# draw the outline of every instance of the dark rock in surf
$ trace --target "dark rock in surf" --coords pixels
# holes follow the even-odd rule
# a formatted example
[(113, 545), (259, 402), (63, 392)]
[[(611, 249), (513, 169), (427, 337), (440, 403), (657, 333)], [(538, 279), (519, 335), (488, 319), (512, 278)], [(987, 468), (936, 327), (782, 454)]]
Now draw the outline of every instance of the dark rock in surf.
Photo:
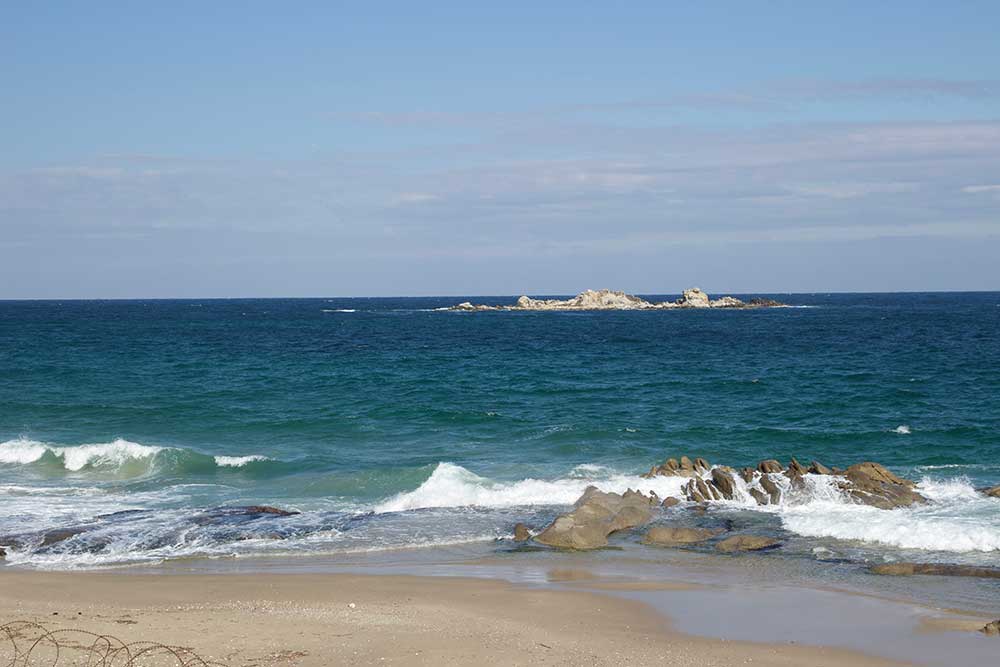
[(770, 504), (770, 496), (755, 488), (749, 489), (749, 493), (755, 500), (759, 505), (765, 505)]
[(249, 506), (237, 509), (243, 509), (246, 514), (263, 514), (281, 516), (290, 516), (300, 514), (300, 512), (293, 510), (286, 510), (270, 506)]
[(982, 489), (982, 492), (987, 496), (996, 498), (1000, 498), (1000, 484), (991, 488)]
[(680, 504), (681, 500), (673, 496), (669, 496), (663, 500), (661, 507), (667, 509), (675, 506)]
[(713, 485), (721, 492), (723, 499), (731, 500), (734, 498), (735, 490), (735, 479), (734, 481), (732, 470), (724, 467), (717, 467), (712, 470), (711, 476)]
[(87, 531), (91, 529), (90, 527), (80, 526), (74, 527), (53, 529), (45, 532), (42, 537), (39, 548), (45, 548), (63, 542)]
[(781, 491), (774, 481), (765, 475), (760, 478), (760, 485), (762, 488), (768, 495), (770, 502), (769, 504), (775, 505), (780, 504), (781, 496)]

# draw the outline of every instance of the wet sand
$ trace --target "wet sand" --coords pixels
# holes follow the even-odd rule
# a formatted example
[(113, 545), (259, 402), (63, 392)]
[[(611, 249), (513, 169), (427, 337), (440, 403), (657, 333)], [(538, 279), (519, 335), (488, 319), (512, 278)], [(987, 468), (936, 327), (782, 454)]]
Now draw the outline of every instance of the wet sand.
[[(866, 666), (906, 664), (842, 649), (697, 637), (676, 632), (668, 617), (643, 601), (587, 591), (534, 588), (491, 579), (339, 574), (174, 574), (167, 576), (116, 572), (52, 573), (0, 569), (0, 625), (20, 619), (42, 623), (50, 629), (70, 628), (115, 635), (124, 641), (152, 641), (188, 647), (206, 659), (240, 666), (374, 664), (437, 665), (497, 664), (594, 665), (767, 665)], [(578, 584), (614, 588), (613, 583), (594, 581), (585, 576), (569, 575)], [(683, 587), (665, 584), (655, 590), (664, 595), (691, 593)], [(0, 659), (8, 657), (9, 645), (0, 644)]]

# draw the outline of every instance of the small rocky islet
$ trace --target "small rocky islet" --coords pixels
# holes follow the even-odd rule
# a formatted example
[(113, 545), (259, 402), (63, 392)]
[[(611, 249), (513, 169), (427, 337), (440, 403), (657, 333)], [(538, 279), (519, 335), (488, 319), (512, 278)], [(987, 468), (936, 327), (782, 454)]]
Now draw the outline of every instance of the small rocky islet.
[(593, 290), (586, 290), (569, 299), (535, 299), (525, 295), (519, 297), (514, 305), (489, 305), (464, 302), (443, 310), (474, 312), (479, 311), (551, 311), (584, 310), (656, 310), (679, 309), (746, 309), (776, 307), (783, 307), (787, 305), (768, 298), (755, 298), (745, 301), (727, 295), (713, 300), (701, 289), (694, 287), (684, 291), (681, 297), (675, 301), (649, 302), (637, 296), (609, 289)]

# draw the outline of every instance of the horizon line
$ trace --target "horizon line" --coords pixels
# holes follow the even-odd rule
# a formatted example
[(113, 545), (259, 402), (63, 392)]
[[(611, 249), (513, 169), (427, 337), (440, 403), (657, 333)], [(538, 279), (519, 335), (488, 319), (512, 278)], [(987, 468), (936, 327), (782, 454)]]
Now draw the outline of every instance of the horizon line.
[[(576, 296), (571, 293), (549, 292), (538, 292), (511, 294), (459, 294), (339, 296), (335, 295), (291, 296), (172, 296), (150, 297), (0, 297), (0, 303), (21, 302), (72, 301), (191, 301), (199, 300), (218, 301), (257, 300), (304, 300), (327, 299), (444, 299), (468, 297), (473, 298), (517, 298), (521, 296), (533, 294), (537, 297), (551, 297)], [(776, 292), (764, 290), (748, 292), (720, 290), (712, 290), (715, 294), (747, 296), (753, 294), (798, 296), (809, 295), (883, 295), (906, 294), (979, 294), (1000, 293), (1000, 289), (978, 289), (974, 290), (913, 290), (867, 291), (818, 290), (798, 292)], [(654, 292), (636, 291), (625, 293), (640, 296), (673, 296), (674, 292)]]

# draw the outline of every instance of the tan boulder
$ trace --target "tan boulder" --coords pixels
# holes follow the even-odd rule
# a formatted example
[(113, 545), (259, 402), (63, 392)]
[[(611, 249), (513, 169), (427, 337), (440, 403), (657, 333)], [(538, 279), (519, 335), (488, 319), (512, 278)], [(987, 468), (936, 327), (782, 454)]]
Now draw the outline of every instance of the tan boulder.
[(669, 496), (663, 500), (661, 507), (667, 509), (675, 506), (680, 504), (681, 500), (673, 496)]
[(898, 477), (879, 464), (872, 462), (863, 462), (849, 467), (844, 474), (848, 483), (842, 486), (856, 501), (882, 509), (893, 509), (926, 502), (926, 498), (913, 490), (915, 483)]
[(702, 528), (693, 528), (673, 526), (654, 526), (647, 531), (642, 541), (645, 544), (661, 546), (673, 546), (703, 542), (719, 534), (720, 531)]
[(719, 490), (724, 499), (731, 500), (734, 498), (736, 485), (731, 468), (715, 467), (711, 473), (713, 485)]
[(652, 519), (652, 499), (636, 491), (628, 490), (625, 494), (605, 493), (594, 487), (589, 487), (576, 502), (572, 511), (558, 517), (536, 537), (535, 541), (552, 547), (583, 550), (607, 546), (607, 536), (614, 532), (642, 525)]
[(808, 472), (812, 474), (823, 475), (832, 475), (833, 471), (829, 468), (818, 462), (814, 460), (809, 467)]
[(984, 634), (990, 636), (1000, 636), (1000, 619), (988, 623), (982, 628), (978, 631)]
[(759, 463), (757, 468), (760, 473), (779, 473), (783, 471), (781, 464), (776, 460), (771, 459), (762, 461)]
[(522, 523), (517, 523), (514, 527), (514, 540), (518, 542), (523, 542), (529, 540), (531, 537), (531, 533), (528, 527)]
[(982, 492), (989, 497), (1000, 498), (1000, 484), (991, 488), (987, 488)]
[(774, 547), (780, 545), (780, 541), (774, 539), (761, 536), (749, 535), (736, 535), (725, 539), (716, 544), (716, 549), (722, 552), (731, 553), (741, 551), (756, 551)]

